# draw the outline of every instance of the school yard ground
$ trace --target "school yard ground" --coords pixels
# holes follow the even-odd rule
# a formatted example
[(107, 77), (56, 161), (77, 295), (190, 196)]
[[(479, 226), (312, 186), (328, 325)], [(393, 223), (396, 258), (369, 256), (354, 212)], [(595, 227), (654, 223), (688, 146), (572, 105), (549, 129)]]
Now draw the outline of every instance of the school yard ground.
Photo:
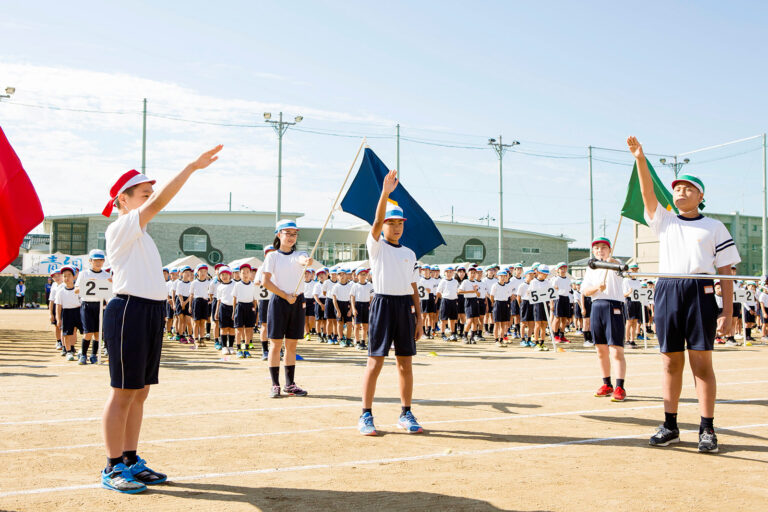
[(399, 404), (393, 360), (383, 370), (373, 410), (381, 436), (361, 437), (356, 431), (365, 355), (355, 350), (300, 341), (297, 383), (309, 391), (309, 397), (270, 399), (267, 365), (259, 359), (221, 361), (213, 347), (194, 352), (184, 345), (166, 341), (160, 379), (147, 400), (140, 453), (156, 469), (168, 473), (170, 482), (139, 495), (123, 495), (99, 488), (99, 472), (105, 463), (100, 424), (102, 408), (109, 390), (107, 365), (82, 366), (59, 357), (45, 311), (0, 311), (0, 510), (22, 511), (140, 510), (145, 511), (482, 510), (765, 511), (768, 491), (768, 347), (716, 348), (715, 360), (719, 390), (715, 421), (721, 446), (717, 456), (696, 453), (698, 415), (692, 378), (687, 372), (679, 417), (683, 442), (671, 448), (649, 448), (648, 439), (662, 419), (660, 359), (655, 349), (628, 351), (627, 401), (618, 404), (592, 395), (600, 383), (595, 354), (576, 343), (564, 352), (536, 352), (518, 347), (497, 349), (491, 342), (470, 346), (423, 340), (414, 361), (416, 383), (414, 411), (427, 433), (409, 436), (396, 428)]

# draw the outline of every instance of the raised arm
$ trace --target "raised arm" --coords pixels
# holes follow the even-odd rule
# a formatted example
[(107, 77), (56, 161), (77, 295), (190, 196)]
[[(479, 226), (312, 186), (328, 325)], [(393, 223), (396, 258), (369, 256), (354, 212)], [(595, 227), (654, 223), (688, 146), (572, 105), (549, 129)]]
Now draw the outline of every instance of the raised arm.
[(384, 179), (381, 196), (378, 203), (374, 222), (371, 229), (371, 236), (378, 242), (384, 222), (389, 195), (394, 191), (398, 184), (397, 174), (397, 170), (391, 170)]
[(161, 186), (153, 192), (149, 198), (139, 209), (139, 217), (140, 225), (143, 229), (154, 216), (162, 210), (179, 191), (184, 184), (192, 174), (194, 172), (205, 168), (218, 159), (215, 155), (222, 149), (223, 145), (219, 145), (204, 153), (196, 160), (188, 165), (168, 182)]
[(656, 197), (653, 184), (645, 155), (641, 145), (635, 136), (630, 136), (627, 140), (628, 147), (636, 160), (638, 174), (644, 206), (649, 218), (653, 219), (656, 210), (658, 205), (658, 201)]

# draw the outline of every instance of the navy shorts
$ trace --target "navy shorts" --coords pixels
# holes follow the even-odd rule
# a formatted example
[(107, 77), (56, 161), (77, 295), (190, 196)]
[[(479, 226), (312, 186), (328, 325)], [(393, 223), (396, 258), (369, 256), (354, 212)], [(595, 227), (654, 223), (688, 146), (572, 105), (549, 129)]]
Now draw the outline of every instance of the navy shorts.
[(102, 303), (98, 302), (86, 301), (88, 302), (81, 302), (80, 311), (82, 330), (82, 334), (91, 333), (99, 333), (99, 314)]
[(240, 302), (235, 306), (234, 319), (234, 328), (253, 328), (256, 323), (256, 311), (253, 302)]
[(163, 302), (132, 296), (118, 295), (108, 302), (104, 315), (104, 336), (109, 354), (110, 385), (114, 388), (125, 389), (141, 389), (148, 385), (159, 384), (158, 376), (163, 338), (164, 312)]
[(175, 311), (174, 312), (174, 307), (172, 304), (172, 299), (168, 298), (170, 299), (165, 301), (165, 318), (168, 319), (172, 319), (174, 315)]
[(474, 297), (465, 297), (465, 302), (464, 313), (468, 319), (479, 317), (478, 299)]
[(65, 336), (69, 336), (75, 334), (75, 328), (82, 334), (83, 330), (80, 307), (75, 308), (62, 308), (62, 334)]
[(577, 301), (573, 306), (574, 310), (574, 317), (579, 319), (582, 318), (582, 314), (580, 305)]
[(464, 315), (465, 313), (465, 308), (466, 298), (463, 294), (459, 294), (457, 300), (457, 306), (458, 314), (460, 315)]
[(351, 321), (351, 316), (350, 305), (349, 301), (337, 301), (338, 307), (337, 315), (337, 319), (341, 322), (347, 322)]
[(365, 302), (355, 301), (355, 309), (357, 314), (354, 319), (354, 325), (369, 324), (370, 308), (370, 302)]
[(745, 311), (744, 315), (744, 319), (745, 323), (754, 323), (755, 321), (755, 315), (749, 310), (751, 309), (746, 308)]
[(182, 315), (191, 316), (191, 306), (189, 302), (186, 302), (186, 304), (183, 308), (181, 305), (181, 300), (187, 300), (189, 297), (179, 296), (177, 294), (175, 312), (177, 316)]
[(336, 313), (334, 304), (332, 298), (325, 298), (325, 308), (324, 315), (325, 319), (329, 319), (336, 320)]
[(268, 316), (270, 300), (266, 299), (267, 300), (259, 300), (258, 312), (259, 318), (262, 323), (268, 323)]
[(547, 322), (547, 312), (546, 308), (545, 303), (537, 303), (529, 305), (533, 312), (533, 320), (537, 322)]
[(533, 310), (529, 301), (527, 300), (522, 300), (521, 307), (521, 322), (530, 322), (534, 321), (534, 317)]
[(520, 305), (517, 300), (516, 297), (512, 297), (511, 299), (510, 297), (510, 315), (513, 316), (519, 316), (520, 314)]
[(314, 307), (314, 311), (316, 320), (321, 320), (325, 319), (324, 312), (325, 299), (318, 296), (318, 299), (322, 302), (322, 306), (315, 301), (314, 302), (315, 306)]
[(370, 308), (369, 335), (369, 344), (368, 355), (374, 357), (383, 357), (388, 355), (390, 348), (394, 344), (396, 356), (411, 356), (416, 355), (415, 328), (415, 317), (411, 311), (413, 301), (410, 295), (397, 296), (376, 294), (372, 300)]
[(441, 301), (440, 314), (440, 320), (457, 320), (458, 316), (458, 299), (444, 299), (444, 297)]
[(627, 299), (625, 302), (626, 305), (627, 317), (630, 320), (642, 320), (642, 305), (640, 302)]
[(303, 294), (299, 294), (293, 304), (274, 294), (270, 300), (268, 312), (268, 339), (281, 340), (284, 338), (291, 340), (297, 340), (304, 337), (305, 312), (304, 314), (304, 298)]
[(487, 310), (486, 303), (487, 299), (485, 298), (478, 298), (476, 299), (477, 309), (477, 315), (478, 317), (482, 317), (486, 314)]
[(222, 302), (218, 306), (219, 310), (218, 313), (218, 317), (219, 325), (221, 329), (228, 328), (234, 328), (234, 309), (232, 305), (228, 305)]
[(567, 295), (560, 295), (555, 302), (555, 316), (562, 318), (568, 318), (572, 316), (571, 311), (570, 297)]
[(315, 309), (316, 303), (314, 299), (315, 298), (306, 298), (305, 301), (305, 315), (308, 316), (315, 316)]
[(582, 312), (583, 316), (583, 318), (590, 319), (591, 315), (592, 304), (592, 300), (591, 297), (584, 297), (583, 300), (584, 304), (584, 308)]
[(704, 351), (713, 350), (717, 323), (717, 306), (715, 298), (713, 281), (708, 279), (674, 279), (662, 278), (657, 282), (655, 298), (655, 322), (661, 353), (680, 352), (686, 349)]
[(420, 300), (420, 308), (423, 314), (428, 312), (428, 298), (425, 298)]
[(205, 320), (209, 316), (208, 309), (208, 302), (206, 298), (195, 297), (192, 303), (192, 316), (195, 321), (201, 320)]
[(592, 303), (590, 330), (595, 344), (604, 344), (623, 347), (625, 335), (625, 320), (623, 302), (600, 299)]
[(741, 310), (742, 306), (741, 303), (733, 302), (732, 308), (733, 314), (731, 315), (735, 318), (741, 318)]
[(427, 301), (427, 308), (426, 312), (429, 313), (435, 313), (437, 312), (437, 308), (436, 297), (434, 294), (430, 293), (428, 298)]
[(493, 309), (493, 318), (494, 322), (509, 322), (511, 317), (510, 312), (510, 301), (498, 301), (498, 300), (494, 302)]

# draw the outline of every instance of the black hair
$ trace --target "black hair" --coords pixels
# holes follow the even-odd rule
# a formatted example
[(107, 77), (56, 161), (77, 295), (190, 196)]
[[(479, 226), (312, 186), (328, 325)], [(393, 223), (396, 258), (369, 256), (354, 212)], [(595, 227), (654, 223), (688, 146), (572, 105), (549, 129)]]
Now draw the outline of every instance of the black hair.
[(276, 233), (273, 243), (274, 248), (278, 250), (280, 249), (280, 240), (278, 235)]

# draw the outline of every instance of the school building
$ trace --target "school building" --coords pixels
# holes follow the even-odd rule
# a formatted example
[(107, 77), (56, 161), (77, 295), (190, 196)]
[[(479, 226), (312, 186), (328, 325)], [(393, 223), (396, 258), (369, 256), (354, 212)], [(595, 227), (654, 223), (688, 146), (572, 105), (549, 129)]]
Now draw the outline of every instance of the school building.
[[(148, 231), (157, 245), (163, 262), (169, 262), (186, 255), (195, 255), (211, 264), (254, 256), (263, 258), (263, 247), (273, 243), (275, 212), (237, 211), (163, 211), (148, 226)], [(426, 263), (475, 262), (482, 265), (499, 262), (497, 228), (492, 226), (437, 221), (436, 225), (447, 243), (421, 258)], [(77, 255), (86, 253), (93, 248), (105, 248), (105, 231), (111, 220), (96, 213), (46, 217), (43, 226), (44, 232), (50, 235), (50, 252)], [(527, 265), (537, 261), (551, 263), (568, 260), (568, 244), (573, 240), (566, 237), (513, 229), (504, 229), (504, 264), (519, 262)], [(368, 259), (365, 243), (370, 226), (362, 224), (350, 227), (327, 229), (314, 257), (327, 266), (338, 262)], [(320, 227), (304, 227), (301, 222), (302, 212), (283, 212), (282, 218), (297, 220), (300, 229), (297, 249), (310, 251), (320, 232)]]
[[(741, 215), (737, 212), (730, 214), (722, 214), (706, 212), (706, 216), (719, 220), (726, 226), (735, 242), (742, 261), (738, 267), (738, 273), (744, 275), (760, 275), (765, 272), (762, 268), (762, 217)], [(658, 241), (647, 226), (634, 222), (634, 242), (633, 255), (641, 270), (647, 272), (658, 272)]]

